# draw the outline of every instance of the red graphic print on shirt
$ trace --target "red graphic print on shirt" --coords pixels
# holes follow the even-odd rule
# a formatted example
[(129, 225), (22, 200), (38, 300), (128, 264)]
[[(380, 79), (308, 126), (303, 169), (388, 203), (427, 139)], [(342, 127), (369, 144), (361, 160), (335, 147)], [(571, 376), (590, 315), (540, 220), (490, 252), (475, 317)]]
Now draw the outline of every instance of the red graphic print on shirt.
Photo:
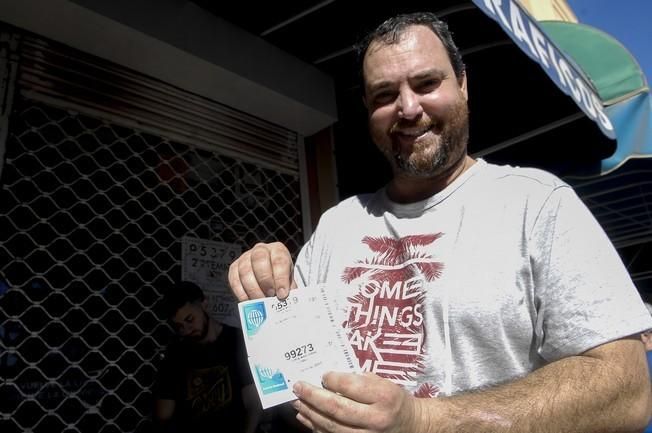
[[(426, 333), (424, 314), (425, 285), (440, 277), (444, 265), (432, 257), (427, 248), (443, 235), (438, 234), (408, 236), (398, 239), (386, 237), (375, 238), (366, 237), (361, 241), (369, 247), (372, 257), (360, 261), (354, 266), (345, 268), (342, 278), (347, 284), (357, 280), (359, 289), (358, 293), (348, 298), (349, 305), (344, 327), (364, 371), (372, 372), (409, 388), (417, 386), (417, 378), (424, 368), (424, 342)], [(429, 384), (422, 384), (414, 393), (421, 397), (431, 397), (437, 394), (438, 388)]]

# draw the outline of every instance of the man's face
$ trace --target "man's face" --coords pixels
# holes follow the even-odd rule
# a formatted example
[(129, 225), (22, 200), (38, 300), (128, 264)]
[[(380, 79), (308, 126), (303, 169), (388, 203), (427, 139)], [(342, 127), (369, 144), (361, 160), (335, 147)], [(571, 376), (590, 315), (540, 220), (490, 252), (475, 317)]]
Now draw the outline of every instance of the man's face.
[(209, 318), (201, 302), (194, 302), (192, 303), (187, 303), (179, 309), (171, 319), (172, 324), (176, 332), (185, 340), (196, 342), (200, 342), (207, 336), (209, 325)]
[(391, 164), (395, 174), (423, 177), (437, 176), (451, 167), (465, 155), (468, 138), (468, 118), (466, 78), (457, 79), (445, 48), (439, 38), (426, 26), (411, 26), (405, 30), (397, 43), (388, 45), (381, 42), (373, 42), (366, 53), (363, 64), (363, 71), (365, 86), (365, 101), (369, 114), (369, 128), (372, 139)]

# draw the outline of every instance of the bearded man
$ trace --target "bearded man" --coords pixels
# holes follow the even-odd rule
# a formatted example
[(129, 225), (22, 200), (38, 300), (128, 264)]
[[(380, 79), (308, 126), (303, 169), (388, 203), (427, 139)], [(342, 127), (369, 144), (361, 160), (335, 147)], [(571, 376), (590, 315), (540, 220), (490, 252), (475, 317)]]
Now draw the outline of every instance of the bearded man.
[(293, 264), (287, 249), (280, 243), (258, 244), (230, 266), (229, 282), (239, 300), (275, 295), (284, 299), (294, 287), (325, 284), (364, 374), (326, 372), (321, 384), (294, 383), (296, 417), (307, 427), (320, 432), (552, 432), (630, 432), (644, 429), (651, 411), (650, 384), (640, 332), (652, 327), (652, 321), (613, 246), (592, 215), (566, 183), (541, 170), (494, 165), (468, 156), (467, 73), (447, 27), (432, 14), (419, 13), (389, 18), (362, 42), (360, 52), (370, 136), (392, 166), (393, 179), (376, 193), (351, 197), (324, 213), (317, 228)]
[(181, 282), (170, 288), (162, 301), (166, 316), (180, 338), (168, 346), (160, 367), (154, 391), (155, 404), (154, 413), (155, 429), (162, 432), (205, 432), (252, 433), (256, 430), (262, 411), (248, 366), (241, 330), (214, 321), (208, 314), (208, 301), (199, 287), (191, 282)]

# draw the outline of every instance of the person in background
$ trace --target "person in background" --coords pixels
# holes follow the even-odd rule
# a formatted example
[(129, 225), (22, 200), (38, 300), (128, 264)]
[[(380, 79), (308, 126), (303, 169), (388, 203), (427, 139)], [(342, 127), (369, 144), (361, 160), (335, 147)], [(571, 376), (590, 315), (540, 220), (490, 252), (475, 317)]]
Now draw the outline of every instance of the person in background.
[[(318, 226), (294, 263), (286, 247), (280, 243), (258, 244), (239, 257), (229, 268), (229, 285), (239, 300), (268, 296), (287, 297), (289, 289), (323, 284), (364, 373), (325, 372), (320, 384), (294, 383), (296, 417), (307, 427), (323, 433), (384, 432), (433, 432), (578, 433), (642, 431), (648, 423), (652, 405), (649, 376), (639, 333), (652, 327), (652, 321), (620, 258), (593, 216), (567, 184), (551, 174), (534, 169), (495, 165), (468, 155), (469, 126), (467, 72), (446, 25), (429, 12), (390, 17), (362, 42), (360, 52), (364, 94), (370, 136), (392, 166), (393, 179), (378, 192), (349, 198), (323, 214)], [(508, 77), (513, 72), (508, 65), (494, 65)], [(501, 109), (501, 100), (495, 100), (496, 111)]]
[(256, 430), (262, 411), (247, 362), (247, 357), (241, 330), (217, 322), (209, 316), (207, 300), (199, 286), (190, 282), (180, 282), (166, 292), (163, 301), (165, 312), (179, 338), (168, 346), (160, 367), (154, 389), (154, 419), (156, 429), (161, 432), (199, 432), (252, 433)]

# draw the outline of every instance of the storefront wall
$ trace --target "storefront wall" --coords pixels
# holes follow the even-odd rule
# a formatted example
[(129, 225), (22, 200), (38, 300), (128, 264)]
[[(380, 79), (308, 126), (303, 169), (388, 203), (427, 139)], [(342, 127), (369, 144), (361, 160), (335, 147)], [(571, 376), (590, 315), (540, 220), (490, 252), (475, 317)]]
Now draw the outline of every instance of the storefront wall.
[[(161, 292), (174, 281), (194, 273), (224, 281), (227, 265), (236, 253), (260, 241), (281, 240), (296, 254), (310, 228), (302, 136), (327, 127), (332, 118), (314, 108), (307, 109), (303, 132), (289, 127), (298, 120), (265, 119), (254, 105), (249, 112), (220, 102), (212, 92), (192, 92), (178, 82), (170, 83), (139, 69), (76, 48), (22, 27), (2, 26), (3, 108), (2, 150), (4, 155), (0, 183), (0, 359), (3, 432), (34, 431), (122, 432), (146, 430), (149, 425), (152, 385), (159, 356), (171, 333), (158, 308)], [(218, 247), (204, 260), (183, 260), (188, 239)], [(265, 111), (291, 104), (298, 110), (307, 103), (277, 89), (280, 100), (270, 99)], [(260, 87), (270, 83), (248, 83), (261, 96)], [(215, 69), (208, 64), (204, 72), (193, 71), (193, 76)]]

